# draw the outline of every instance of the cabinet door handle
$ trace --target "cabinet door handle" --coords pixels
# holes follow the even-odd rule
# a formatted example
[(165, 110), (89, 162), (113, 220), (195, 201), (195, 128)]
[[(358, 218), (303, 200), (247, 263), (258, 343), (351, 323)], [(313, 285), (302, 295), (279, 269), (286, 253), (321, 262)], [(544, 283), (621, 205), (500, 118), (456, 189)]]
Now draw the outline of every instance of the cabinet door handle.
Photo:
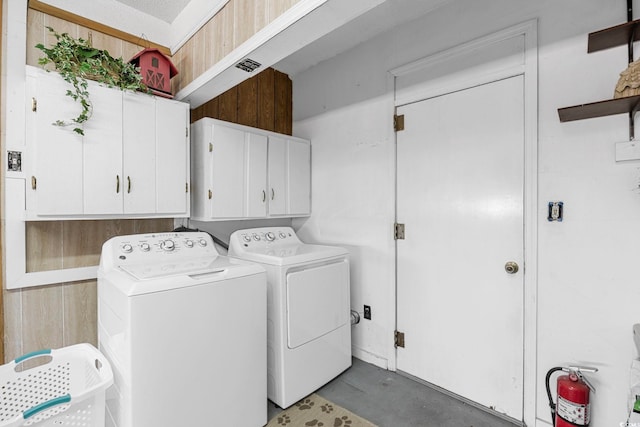
[(36, 190), (37, 188), (37, 180), (35, 176), (32, 176), (31, 179), (31, 184), (32, 190)]
[(131, 191), (131, 181), (130, 176), (127, 176), (128, 185), (127, 189), (127, 193), (130, 193)]
[(266, 200), (266, 191), (264, 190), (262, 190), (263, 197), (262, 202), (263, 200), (263, 204)]
[(120, 180), (119, 175), (116, 175), (116, 193), (119, 194), (120, 188)]
[(273, 188), (271, 188), (271, 200), (273, 201), (275, 196), (275, 192)]
[(212, 190), (208, 190), (208, 198), (211, 199), (212, 199)]

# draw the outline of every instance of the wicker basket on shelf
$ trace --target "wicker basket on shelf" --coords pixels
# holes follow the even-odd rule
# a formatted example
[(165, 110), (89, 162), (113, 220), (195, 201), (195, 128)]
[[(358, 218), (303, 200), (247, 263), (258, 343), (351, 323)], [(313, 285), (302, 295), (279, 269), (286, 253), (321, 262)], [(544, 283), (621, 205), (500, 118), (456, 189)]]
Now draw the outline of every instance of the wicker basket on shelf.
[(620, 98), (629, 96), (640, 95), (640, 59), (629, 64), (629, 65), (624, 71), (620, 73), (620, 77), (616, 86), (614, 93), (614, 98)]

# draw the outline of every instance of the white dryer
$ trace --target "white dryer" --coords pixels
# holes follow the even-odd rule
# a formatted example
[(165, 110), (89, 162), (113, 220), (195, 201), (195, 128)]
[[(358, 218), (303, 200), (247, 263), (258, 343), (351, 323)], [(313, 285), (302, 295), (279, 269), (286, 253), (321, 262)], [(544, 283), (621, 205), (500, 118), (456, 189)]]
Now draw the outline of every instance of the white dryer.
[(229, 255), (261, 264), (267, 270), (268, 364), (267, 397), (282, 408), (286, 408), (319, 388), (351, 366), (350, 286), (348, 252), (340, 247), (306, 244), (300, 241), (291, 227), (268, 227), (235, 231), (230, 238)]
[(267, 421), (266, 374), (266, 277), (264, 269), (258, 265), (217, 255), (211, 236), (205, 233), (182, 232), (114, 237), (104, 244), (98, 274), (98, 336), (100, 349), (110, 362), (114, 372), (114, 386), (108, 390), (106, 400), (107, 426), (128, 427), (159, 427), (225, 425), (256, 427), (265, 425)]

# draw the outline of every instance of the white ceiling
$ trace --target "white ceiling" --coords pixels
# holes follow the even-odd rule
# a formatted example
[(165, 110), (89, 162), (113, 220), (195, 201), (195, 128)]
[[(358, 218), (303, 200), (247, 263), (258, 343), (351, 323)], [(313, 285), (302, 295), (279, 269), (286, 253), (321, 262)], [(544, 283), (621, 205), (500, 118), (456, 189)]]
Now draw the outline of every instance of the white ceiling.
[(167, 23), (172, 23), (175, 19), (192, 0), (114, 0), (118, 2), (138, 10), (144, 13), (155, 17)]
[[(310, 38), (305, 42), (296, 43), (291, 40), (278, 40), (283, 37), (273, 37), (275, 45), (270, 40), (260, 49), (283, 49), (288, 52), (269, 52), (269, 56), (280, 62), (269, 62), (271, 66), (293, 77), (297, 74), (321, 62), (344, 52), (391, 29), (424, 15), (454, 0), (326, 0), (325, 4), (319, 0), (300, 0), (296, 7), (297, 13), (305, 13), (304, 4), (309, 8), (316, 4), (328, 5), (313, 11), (313, 15), (334, 22), (342, 22), (338, 26), (324, 25), (332, 28), (314, 41)], [(154, 42), (170, 47), (173, 53), (230, 0), (40, 0), (52, 5), (127, 32), (141, 35)], [(215, 80), (221, 85), (228, 83), (219, 67), (211, 71), (213, 76), (203, 75), (200, 79), (210, 79), (203, 82), (193, 82), (197, 87), (191, 91), (207, 92), (205, 86), (213, 84), (208, 80)], [(322, 22), (311, 24), (310, 33), (319, 24), (322, 29)], [(350, 9), (340, 2), (346, 2), (355, 5)], [(310, 23), (305, 15), (300, 21)], [(279, 46), (278, 42), (287, 44), (286, 48)], [(344, 8), (354, 11), (341, 13)]]
[(386, 0), (380, 5), (361, 15), (348, 23), (306, 46), (274, 65), (276, 69), (287, 74), (292, 77), (296, 74), (305, 70), (325, 60), (344, 52), (393, 28), (418, 18), (454, 0)]
[[(292, 76), (322, 61), (346, 51), (355, 46), (395, 27), (425, 14), (452, 0), (386, 0), (382, 4), (340, 28), (284, 59), (273, 67), (291, 76)], [(172, 23), (175, 19), (189, 3), (193, 3), (197, 0), (113, 0), (138, 10), (145, 14), (152, 16), (168, 23)]]

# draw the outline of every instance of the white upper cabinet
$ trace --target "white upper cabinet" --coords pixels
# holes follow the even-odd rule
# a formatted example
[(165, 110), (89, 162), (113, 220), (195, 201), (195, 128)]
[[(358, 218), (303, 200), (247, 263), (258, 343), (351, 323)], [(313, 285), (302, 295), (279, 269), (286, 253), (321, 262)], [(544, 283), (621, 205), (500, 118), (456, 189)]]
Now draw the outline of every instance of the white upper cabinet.
[(268, 185), (269, 207), (269, 214), (274, 216), (287, 214), (287, 195), (286, 186), (287, 164), (287, 141), (284, 136), (270, 136), (268, 147)]
[(31, 155), (25, 164), (31, 179), (31, 185), (27, 190), (27, 220), (86, 218), (184, 217), (189, 216), (189, 165), (188, 104), (140, 93), (125, 92), (90, 82), (88, 89), (93, 112), (83, 128), (84, 136), (73, 131), (74, 126), (56, 126), (52, 124), (58, 120), (68, 121), (79, 114), (80, 106), (65, 94), (70, 86), (55, 72), (48, 73), (35, 67), (27, 67), (27, 147)]
[(177, 217), (189, 215), (190, 202), (189, 189), (190, 174), (189, 169), (189, 120), (190, 110), (188, 104), (156, 97), (156, 120), (155, 124), (156, 140), (156, 166), (155, 171), (156, 193), (156, 212), (163, 212)]
[[(27, 92), (34, 94), (27, 98), (27, 118), (33, 117), (37, 110), (38, 120), (28, 121), (26, 129), (27, 142), (39, 137), (42, 143), (32, 151), (33, 168), (38, 171), (38, 175), (32, 175), (29, 189), (38, 188), (37, 212), (43, 215), (65, 214), (70, 216), (83, 213), (83, 145), (82, 136), (74, 132), (70, 128), (52, 125), (56, 120), (78, 116), (79, 110), (77, 103), (65, 95), (69, 84), (57, 76), (50, 79), (27, 79)], [(37, 91), (39, 98), (57, 100), (56, 102), (38, 102), (35, 95)], [(26, 168), (29, 163), (23, 163)]]
[(191, 166), (193, 189), (191, 197), (191, 211), (193, 219), (202, 221), (234, 219), (303, 216), (310, 215), (310, 141), (209, 118), (204, 118), (192, 124), (192, 161)]
[(156, 207), (156, 192), (157, 184), (155, 175), (156, 171), (156, 139), (159, 133), (156, 127), (155, 98), (131, 93), (124, 93), (123, 100), (123, 126), (122, 130), (123, 152), (122, 189), (121, 193), (124, 197), (123, 212), (134, 214), (142, 214), (155, 211)]
[(246, 187), (246, 208), (244, 212), (245, 217), (259, 218), (267, 216), (267, 161), (266, 163), (269, 142), (266, 135), (245, 131), (245, 138), (246, 150), (244, 166), (245, 172), (247, 178)]

